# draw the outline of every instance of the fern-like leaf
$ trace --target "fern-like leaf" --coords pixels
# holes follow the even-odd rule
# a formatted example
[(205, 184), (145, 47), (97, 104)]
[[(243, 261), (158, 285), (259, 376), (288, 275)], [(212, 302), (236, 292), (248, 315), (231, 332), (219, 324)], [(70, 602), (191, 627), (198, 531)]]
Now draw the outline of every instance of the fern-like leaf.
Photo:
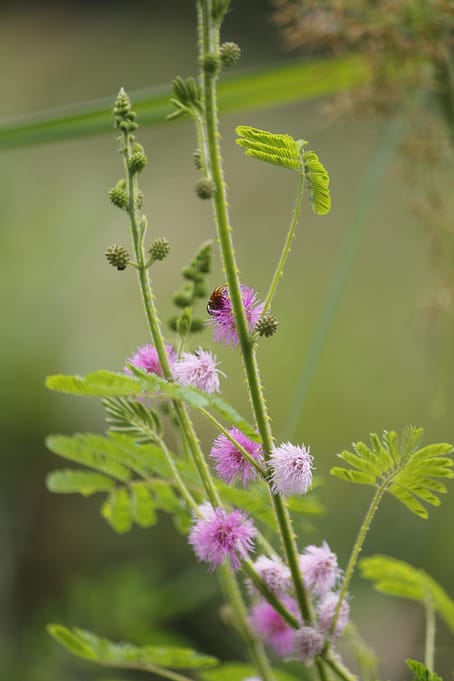
[(47, 628), (49, 634), (66, 649), (73, 654), (101, 665), (112, 667), (137, 669), (168, 677), (170, 675), (161, 673), (168, 669), (207, 669), (218, 665), (218, 660), (211, 656), (201, 654), (189, 648), (157, 646), (137, 646), (127, 642), (115, 643), (107, 639), (101, 638), (91, 632), (77, 628), (69, 629), (59, 624), (49, 624)]
[(236, 140), (237, 144), (243, 147), (247, 155), (272, 164), (298, 171), (302, 171), (302, 164), (298, 145), (295, 139), (291, 136), (287, 134), (278, 134), (246, 126), (239, 126), (235, 129), (240, 139)]
[(320, 161), (318, 155), (312, 151), (308, 151), (303, 154), (304, 171), (310, 194), (312, 208), (315, 214), (320, 215), (324, 215), (329, 213), (331, 208), (331, 198), (329, 188), (330, 179), (327, 170)]
[(406, 660), (407, 665), (412, 673), (413, 673), (413, 677), (412, 681), (443, 681), (441, 677), (437, 674), (435, 672), (431, 672), (424, 664), (418, 661), (410, 659)]
[(338, 455), (349, 467), (333, 467), (330, 472), (338, 478), (355, 483), (381, 486), (383, 490), (391, 494), (411, 511), (422, 518), (428, 518), (428, 512), (424, 504), (437, 506), (441, 503), (438, 495), (447, 492), (446, 485), (436, 478), (446, 480), (454, 477), (453, 467), (454, 461), (448, 456), (452, 451), (452, 444), (440, 443), (419, 447), (423, 434), (422, 428), (407, 427), (399, 438), (395, 431), (384, 431), (381, 441), (377, 434), (370, 434), (370, 445), (360, 442), (353, 443), (353, 451), (344, 450)]
[(434, 609), (443, 619), (454, 634), (454, 602), (437, 582), (423, 570), (418, 569), (403, 561), (383, 555), (375, 555), (361, 560), (359, 565), (362, 577), (373, 582), (375, 589), (386, 594), (416, 601), (423, 605), (430, 599), (431, 604)]

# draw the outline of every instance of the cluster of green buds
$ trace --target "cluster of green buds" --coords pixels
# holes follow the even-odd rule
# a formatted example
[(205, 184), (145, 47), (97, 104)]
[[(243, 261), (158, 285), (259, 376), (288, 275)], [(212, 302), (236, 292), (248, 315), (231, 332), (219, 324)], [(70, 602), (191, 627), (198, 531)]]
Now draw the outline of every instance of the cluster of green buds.
[(172, 317), (169, 321), (169, 325), (173, 330), (177, 331), (180, 337), (185, 337), (190, 333), (201, 331), (204, 327), (204, 320), (199, 318), (194, 318), (192, 313), (198, 299), (206, 299), (208, 296), (208, 289), (206, 285), (206, 277), (210, 273), (211, 269), (213, 242), (207, 241), (201, 245), (194, 258), (183, 268), (182, 273), (185, 280), (184, 285), (173, 294), (173, 302), (176, 307), (181, 309), (181, 313)]

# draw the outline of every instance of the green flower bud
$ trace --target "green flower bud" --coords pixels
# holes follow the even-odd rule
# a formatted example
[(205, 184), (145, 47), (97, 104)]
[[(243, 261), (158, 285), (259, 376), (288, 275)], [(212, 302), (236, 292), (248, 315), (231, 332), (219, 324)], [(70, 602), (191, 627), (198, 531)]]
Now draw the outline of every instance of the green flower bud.
[(173, 296), (173, 302), (176, 306), (184, 308), (190, 306), (192, 303), (193, 299), (192, 286), (190, 289), (186, 288), (182, 290), (176, 292)]
[(125, 117), (131, 108), (131, 104), (128, 96), (123, 87), (122, 87), (119, 92), (116, 99), (113, 112), (114, 112), (115, 119)]
[(195, 280), (197, 276), (197, 272), (193, 264), (184, 267), (182, 271), (182, 273), (183, 277), (189, 280)]
[(143, 170), (147, 163), (147, 157), (143, 151), (135, 151), (132, 155), (128, 162), (128, 166), (129, 170), (133, 173), (139, 173)]
[(205, 323), (203, 319), (197, 318), (193, 318), (191, 324), (190, 331), (194, 333), (203, 331), (205, 327)]
[(202, 62), (202, 67), (205, 72), (209, 74), (213, 75), (217, 74), (220, 68), (221, 63), (219, 57), (215, 54), (208, 54), (203, 57)]
[(157, 261), (161, 261), (165, 259), (168, 255), (170, 251), (170, 244), (168, 240), (164, 237), (156, 240), (152, 243), (148, 250), (148, 252), (151, 258), (152, 262)]
[(185, 307), (182, 312), (181, 316), (177, 320), (177, 331), (180, 336), (184, 337), (189, 333), (191, 325), (192, 315), (192, 311), (190, 307)]
[(208, 291), (204, 283), (200, 282), (196, 282), (194, 286), (194, 296), (200, 298), (207, 298), (208, 296)]
[(255, 329), (260, 336), (270, 337), (276, 332), (278, 325), (278, 320), (272, 314), (266, 313), (257, 323)]
[(214, 194), (216, 190), (216, 186), (213, 181), (207, 178), (201, 178), (196, 185), (195, 190), (197, 195), (202, 199), (210, 199)]
[(238, 44), (234, 42), (224, 42), (220, 47), (220, 53), (221, 61), (224, 66), (229, 67), (235, 65), (239, 61), (241, 54), (241, 50)]
[(128, 209), (128, 195), (126, 189), (126, 184), (125, 180), (120, 180), (115, 187), (111, 188), (108, 193), (110, 200), (112, 204), (124, 210)]
[(130, 259), (130, 256), (126, 248), (119, 245), (112, 245), (106, 250), (105, 255), (109, 263), (120, 271), (126, 269), (127, 266)]
[(193, 153), (193, 159), (194, 165), (198, 170), (202, 169), (202, 157), (201, 153), (199, 149), (196, 149)]

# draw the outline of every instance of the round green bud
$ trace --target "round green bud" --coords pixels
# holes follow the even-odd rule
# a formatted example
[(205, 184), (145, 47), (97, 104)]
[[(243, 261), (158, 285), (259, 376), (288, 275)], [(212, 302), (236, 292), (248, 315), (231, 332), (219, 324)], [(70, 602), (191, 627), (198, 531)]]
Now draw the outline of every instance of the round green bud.
[(182, 269), (182, 273), (183, 277), (189, 280), (195, 280), (197, 276), (197, 272), (193, 265), (192, 264), (186, 266)]
[(266, 313), (257, 323), (255, 329), (260, 336), (270, 337), (276, 332), (278, 325), (278, 320), (272, 314)]
[(239, 61), (241, 54), (241, 50), (238, 44), (234, 42), (224, 42), (220, 47), (220, 53), (221, 61), (224, 66), (229, 67), (235, 65)]
[(203, 331), (205, 327), (205, 323), (203, 319), (198, 318), (194, 318), (193, 320), (192, 318), (190, 330), (192, 332), (199, 332)]
[(130, 259), (130, 256), (126, 248), (119, 245), (111, 245), (105, 253), (107, 260), (111, 265), (115, 267), (120, 271), (126, 269)]
[(133, 173), (139, 173), (143, 170), (147, 163), (147, 157), (143, 151), (135, 151), (131, 156), (128, 162), (128, 166), (129, 170)]
[(156, 240), (152, 243), (148, 250), (149, 253), (153, 262), (156, 261), (161, 261), (165, 259), (168, 255), (170, 251), (170, 244), (168, 240), (164, 237)]
[(182, 290), (175, 293), (172, 298), (173, 302), (176, 306), (184, 308), (190, 306), (192, 303), (193, 296), (192, 295), (192, 291), (186, 290)]
[(208, 291), (204, 283), (200, 282), (196, 282), (194, 286), (194, 296), (200, 298), (207, 298), (208, 296)]
[(202, 62), (202, 68), (207, 74), (214, 75), (219, 71), (221, 63), (219, 57), (215, 54), (208, 54), (203, 57)]
[(203, 178), (196, 183), (195, 189), (197, 196), (202, 199), (210, 199), (214, 195), (216, 190), (216, 186), (213, 181), (207, 178)]
[(202, 157), (201, 153), (199, 149), (196, 149), (193, 153), (193, 159), (194, 165), (198, 170), (202, 169)]
[(111, 203), (121, 209), (126, 210), (128, 207), (128, 195), (124, 186), (119, 182), (115, 187), (111, 188), (108, 193)]

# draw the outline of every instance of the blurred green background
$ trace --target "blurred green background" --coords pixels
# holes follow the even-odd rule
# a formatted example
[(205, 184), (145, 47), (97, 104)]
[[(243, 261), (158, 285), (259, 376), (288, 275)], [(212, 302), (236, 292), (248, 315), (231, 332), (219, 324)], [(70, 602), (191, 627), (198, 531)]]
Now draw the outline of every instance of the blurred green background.
[[(87, 628), (101, 635), (138, 642), (184, 641), (224, 659), (241, 657), (237, 641), (219, 619), (215, 577), (207, 575), (166, 516), (152, 529), (117, 537), (98, 514), (99, 499), (50, 495), (43, 484), (47, 472), (61, 463), (44, 449), (43, 440), (49, 432), (103, 431), (102, 410), (97, 403), (45, 392), (44, 377), (57, 372), (84, 373), (100, 367), (118, 371), (136, 346), (148, 341), (133, 271), (119, 273), (105, 263), (104, 250), (112, 243), (128, 243), (125, 216), (110, 205), (106, 193), (122, 173), (113, 130), (111, 134), (0, 153), (0, 286), (2, 345), (0, 548), (0, 680), (13, 681), (132, 679), (134, 674), (110, 674), (70, 657), (49, 639), (43, 628), (50, 620)], [(262, 344), (259, 355), (276, 437), (310, 443), (318, 474), (327, 479), (320, 498), (331, 509), (300, 542), (301, 546), (326, 538), (344, 566), (371, 491), (327, 478), (337, 452), (374, 430), (400, 429), (409, 423), (425, 426), (427, 440), (453, 440), (452, 309), (430, 316), (425, 303), (440, 293), (440, 277), (432, 258), (430, 239), (408, 209), (412, 199), (412, 185), (403, 178), (389, 141), (391, 119), (356, 115), (330, 125), (321, 114), (322, 100), (222, 116), (225, 163), (236, 243), (243, 281), (265, 294), (286, 231), (296, 185), (292, 174), (247, 159), (234, 143), (234, 126), (246, 124), (307, 138), (331, 172), (333, 209), (329, 217), (315, 218), (306, 205), (286, 274), (275, 301), (280, 333)], [(196, 73), (195, 14), (192, 1), (171, 2), (83, 4), (75, 3), (3, 6), (0, 10), (0, 117), (4, 119), (98, 97), (114, 96), (121, 85), (130, 91)], [(197, 175), (192, 163), (195, 135), (190, 121), (141, 129), (139, 137), (151, 159), (142, 179), (151, 237), (166, 236), (172, 244), (171, 258), (155, 267), (153, 278), (163, 320), (172, 314), (170, 296), (180, 283), (180, 270), (204, 239), (213, 237), (212, 209), (193, 194)], [(452, 523), (454, 500), (453, 494), (423, 522), (409, 514), (391, 498), (385, 500), (363, 552), (391, 554), (426, 570), (454, 596)], [(352, 610), (355, 621), (382, 659), (381, 678), (405, 679), (404, 657), (422, 658), (424, 618), (416, 604), (384, 598), (357, 577), (353, 584)], [(224, 38), (240, 42), (243, 69), (288, 59), (267, 4), (257, 1), (235, 3), (225, 23)], [(302, 400), (301, 380), (316, 330), (347, 240), (360, 239), (326, 342)], [(219, 346), (215, 350), (229, 379), (223, 380), (223, 395), (248, 414), (248, 405), (238, 354)], [(437, 652), (437, 672), (448, 675), (454, 668), (452, 635), (440, 625)], [(354, 224), (370, 172), (382, 173), (362, 218)], [(217, 257), (212, 288), (224, 282)], [(208, 448), (214, 432), (201, 430), (202, 443)], [(200, 602), (195, 613), (189, 612), (189, 595)], [(443, 180), (449, 188), (454, 178), (448, 167)], [(389, 158), (379, 158), (386, 144)], [(208, 330), (201, 342), (211, 344)]]

